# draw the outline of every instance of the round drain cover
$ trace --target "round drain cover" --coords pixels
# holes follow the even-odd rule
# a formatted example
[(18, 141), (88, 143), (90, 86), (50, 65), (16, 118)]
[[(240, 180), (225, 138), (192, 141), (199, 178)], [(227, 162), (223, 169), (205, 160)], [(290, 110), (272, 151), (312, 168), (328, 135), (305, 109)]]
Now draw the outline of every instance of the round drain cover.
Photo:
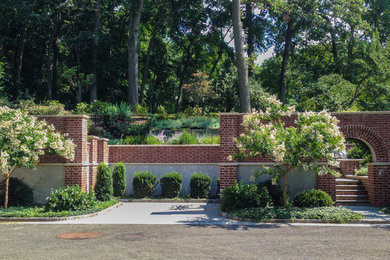
[(122, 234), (117, 237), (120, 239), (130, 241), (134, 241), (143, 239), (145, 237), (143, 233), (128, 233), (126, 234)]
[(56, 238), (65, 239), (78, 240), (83, 239), (87, 239), (100, 237), (104, 234), (100, 232), (71, 232), (69, 233), (64, 233), (58, 234), (57, 233)]

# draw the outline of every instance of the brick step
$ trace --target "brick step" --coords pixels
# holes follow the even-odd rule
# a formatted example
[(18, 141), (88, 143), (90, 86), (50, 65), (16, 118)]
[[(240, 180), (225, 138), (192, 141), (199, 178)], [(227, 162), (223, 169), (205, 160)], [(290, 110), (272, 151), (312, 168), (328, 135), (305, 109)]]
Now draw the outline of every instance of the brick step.
[(358, 180), (344, 178), (336, 178), (336, 185), (359, 185), (362, 183)]
[(353, 190), (355, 189), (347, 190), (337, 190), (336, 188), (336, 195), (368, 195), (368, 194), (366, 190)]
[(370, 204), (369, 200), (340, 200), (336, 201), (336, 206), (370, 206)]
[(350, 200), (354, 201), (352, 200), (368, 200), (368, 195), (336, 195), (336, 202), (341, 201)]
[(336, 190), (365, 190), (365, 189), (364, 185), (354, 184), (348, 184), (346, 185), (336, 185)]

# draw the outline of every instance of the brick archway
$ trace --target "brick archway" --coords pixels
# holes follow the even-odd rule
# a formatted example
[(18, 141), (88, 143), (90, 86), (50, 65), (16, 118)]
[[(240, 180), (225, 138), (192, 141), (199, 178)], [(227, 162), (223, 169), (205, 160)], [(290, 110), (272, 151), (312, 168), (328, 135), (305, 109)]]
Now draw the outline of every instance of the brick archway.
[(346, 139), (348, 138), (357, 139), (365, 143), (370, 148), (372, 155), (373, 162), (386, 162), (390, 161), (389, 156), (389, 152), (385, 142), (380, 135), (373, 130), (365, 126), (359, 125), (351, 125), (345, 126), (340, 128), (344, 135)]

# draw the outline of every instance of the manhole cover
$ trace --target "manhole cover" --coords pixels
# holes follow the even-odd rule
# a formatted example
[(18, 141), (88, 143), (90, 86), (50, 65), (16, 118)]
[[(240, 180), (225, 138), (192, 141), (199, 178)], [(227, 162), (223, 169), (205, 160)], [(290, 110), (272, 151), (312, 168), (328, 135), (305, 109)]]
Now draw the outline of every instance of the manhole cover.
[(120, 239), (130, 241), (134, 241), (141, 240), (145, 238), (145, 235), (142, 233), (129, 233), (125, 234), (122, 234), (117, 237)]
[(88, 239), (100, 237), (104, 234), (100, 232), (71, 232), (69, 233), (64, 233), (58, 234), (57, 233), (56, 238), (65, 239), (77, 240), (84, 239)]

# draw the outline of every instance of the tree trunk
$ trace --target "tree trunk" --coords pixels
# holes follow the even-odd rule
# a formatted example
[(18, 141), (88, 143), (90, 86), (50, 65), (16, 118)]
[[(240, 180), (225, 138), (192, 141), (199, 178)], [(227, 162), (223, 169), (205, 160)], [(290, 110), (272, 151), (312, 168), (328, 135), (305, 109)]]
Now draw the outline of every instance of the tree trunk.
[(100, 24), (100, 0), (96, 0), (95, 2), (94, 15), (94, 28), (93, 26), (94, 35), (92, 43), (92, 57), (91, 61), (92, 71), (93, 76), (92, 77), (92, 82), (90, 92), (90, 102), (97, 100), (97, 74), (98, 44), (98, 36)]
[(128, 52), (128, 99), (128, 103), (134, 107), (138, 103), (138, 57), (137, 48), (138, 42), (139, 26), (141, 15), (142, 8), (143, 4), (143, 0), (130, 0), (129, 5), (130, 3), (130, 16), (129, 29)]
[(21, 84), (21, 72), (23, 63), (23, 59), (25, 42), (27, 34), (27, 24), (24, 24), (19, 30), (17, 38), (17, 52), (15, 64), (15, 76), (14, 83), (17, 88), (19, 88)]
[(247, 71), (245, 64), (244, 52), (242, 36), (242, 27), (240, 15), (240, 0), (233, 0), (232, 3), (233, 33), (234, 31), (234, 41), (236, 56), (236, 65), (238, 72), (239, 89), (240, 101), (240, 112), (244, 113), (248, 113), (251, 109), (250, 102), (250, 96)]
[(149, 68), (151, 54), (151, 50), (153, 49), (154, 44), (157, 34), (159, 28), (161, 24), (165, 18), (164, 13), (164, 7), (160, 9), (159, 17), (153, 29), (151, 38), (150, 38), (147, 50), (147, 53), (143, 70), (142, 75), (142, 79), (140, 93), (140, 104), (143, 105), (144, 97), (145, 86), (147, 81)]
[(290, 169), (288, 168), (286, 168), (284, 179), (284, 184), (283, 199), (283, 203), (284, 207), (287, 207), (287, 194), (288, 184), (287, 186), (288, 182), (288, 176)]
[(178, 95), (176, 103), (175, 110), (176, 113), (179, 112), (179, 108), (181, 100), (182, 93), (182, 89), (184, 84), (185, 76), (186, 76), (188, 67), (191, 60), (191, 58), (192, 54), (191, 49), (193, 42), (192, 40), (191, 42), (188, 48), (187, 47), (187, 52), (186, 59), (184, 64), (183, 69), (181, 73), (179, 86), (178, 91)]
[(280, 78), (280, 94), (279, 98), (284, 105), (286, 102), (286, 87), (285, 76), (287, 68), (290, 52), (293, 34), (293, 23), (290, 19), (290, 21), (288, 21), (287, 30), (285, 37), (285, 43), (282, 62)]
[(80, 61), (79, 52), (77, 48), (75, 49), (76, 53), (77, 66), (76, 75), (77, 93), (76, 97), (77, 101), (77, 103), (81, 103), (82, 101), (82, 89), (83, 87), (81, 83), (80, 82), (79, 76), (80, 72)]
[(252, 78), (253, 77), (254, 59), (254, 37), (253, 18), (252, 4), (250, 2), (246, 4), (246, 16), (245, 20), (247, 35), (247, 46), (248, 66), (248, 78)]
[(9, 182), (10, 174), (8, 174), (6, 175), (5, 184), (5, 192), (4, 196), (5, 194), (4, 199), (4, 208), (5, 210), (8, 206), (8, 200), (9, 186)]
[(336, 40), (336, 36), (334, 31), (335, 30), (331, 29), (330, 34), (331, 34), (332, 52), (334, 61), (335, 71), (337, 73), (339, 73), (339, 68), (338, 53)]
[(58, 41), (59, 41), (58, 37), (58, 33), (56, 33), (54, 38), (53, 45), (53, 58), (52, 77), (52, 97), (53, 99), (57, 99), (58, 97), (58, 66), (59, 54), (59, 50)]
[(52, 98), (52, 88), (53, 90), (52, 81), (52, 74), (51, 61), (52, 43), (52, 38), (53, 37), (49, 36), (49, 40), (47, 46), (47, 71), (48, 89), (48, 99), (51, 100)]

